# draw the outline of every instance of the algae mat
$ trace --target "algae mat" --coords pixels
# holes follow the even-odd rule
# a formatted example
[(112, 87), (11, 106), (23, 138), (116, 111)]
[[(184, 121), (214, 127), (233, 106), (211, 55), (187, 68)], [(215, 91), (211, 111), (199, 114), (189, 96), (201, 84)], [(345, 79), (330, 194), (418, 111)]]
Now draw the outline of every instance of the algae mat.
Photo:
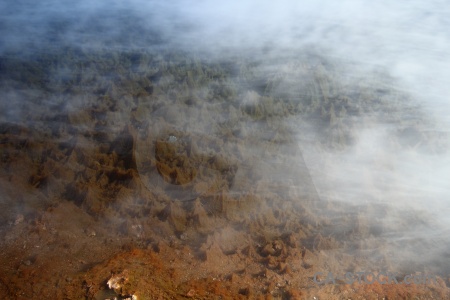
[[(413, 145), (425, 150), (444, 151), (447, 136), (435, 136), (420, 129), (430, 123), (411, 102), (407, 94), (393, 88), (389, 77), (375, 74), (361, 81), (347, 80), (351, 70), (344, 64), (305, 51), (295, 57), (268, 58), (263, 62), (249, 59), (213, 61), (177, 51), (92, 51), (68, 48), (27, 57), (4, 53), (0, 59), (2, 104), (1, 125), (1, 190), (2, 271), (0, 293), (7, 298), (75, 298), (104, 299), (108, 297), (177, 299), (254, 298), (296, 299), (370, 296), (439, 298), (448, 295), (445, 278), (439, 278), (434, 286), (374, 285), (359, 284), (318, 286), (313, 279), (316, 272), (386, 268), (401, 275), (414, 271), (401, 267), (391, 258), (383, 237), (390, 229), (376, 227), (364, 212), (384, 212), (387, 206), (362, 201), (358, 216), (353, 206), (332, 201), (323, 195), (326, 187), (317, 190), (309, 169), (318, 170), (311, 157), (313, 152), (344, 151), (359, 140), (354, 128), (369, 126), (378, 120), (396, 125), (390, 136), (403, 147)], [(343, 224), (342, 214), (352, 223)]]

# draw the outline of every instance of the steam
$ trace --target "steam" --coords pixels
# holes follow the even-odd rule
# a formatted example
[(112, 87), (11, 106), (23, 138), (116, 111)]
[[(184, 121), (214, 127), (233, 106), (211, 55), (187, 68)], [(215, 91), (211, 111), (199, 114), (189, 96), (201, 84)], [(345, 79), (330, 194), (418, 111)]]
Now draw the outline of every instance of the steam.
[[(450, 92), (450, 9), (446, 1), (376, 1), (342, 0), (303, 1), (285, 0), (276, 2), (255, 0), (222, 2), (182, 0), (166, 1), (145, 1), (141, 0), (96, 2), (88, 1), (4, 1), (0, 6), (0, 56), (21, 54), (28, 55), (69, 47), (91, 50), (120, 49), (132, 51), (144, 50), (177, 49), (200, 56), (206, 60), (218, 62), (226, 59), (248, 57), (259, 63), (258, 71), (262, 74), (288, 74), (293, 67), (290, 62), (307, 51), (318, 55), (306, 61), (308, 70), (316, 68), (326, 61), (337, 62), (346, 66), (335, 74), (343, 83), (349, 94), (359, 92), (352, 84), (371, 77), (375, 71), (392, 77), (391, 88), (410, 97), (404, 112), (397, 121), (378, 119), (368, 122), (357, 120), (354, 124), (365, 124), (351, 129), (354, 143), (342, 149), (329, 149), (317, 143), (319, 134), (311, 123), (297, 120), (289, 122), (290, 129), (294, 132), (322, 201), (329, 201), (337, 208), (346, 206), (340, 215), (332, 216), (336, 223), (345, 222), (346, 215), (356, 211), (362, 206), (368, 209), (362, 215), (374, 229), (377, 222), (382, 222), (382, 231), (369, 230), (369, 234), (388, 239), (393, 251), (400, 251), (406, 241), (417, 239), (422, 241), (417, 253), (408, 253), (408, 258), (420, 261), (438, 261), (448, 253), (449, 238), (448, 232), (450, 209), (450, 158), (449, 151), (450, 105), (448, 99)], [(19, 108), (10, 105), (2, 117), (8, 121), (19, 114)], [(412, 120), (416, 117), (409, 107), (417, 107), (425, 122)], [(248, 101), (244, 92), (237, 101)], [(302, 92), (301, 81), (296, 95)], [(299, 81), (306, 78), (297, 73)], [(53, 76), (62, 76), (63, 70)], [(397, 138), (405, 142), (398, 145)], [(71, 103), (67, 109), (78, 104)], [(383, 208), (370, 210), (374, 206)]]

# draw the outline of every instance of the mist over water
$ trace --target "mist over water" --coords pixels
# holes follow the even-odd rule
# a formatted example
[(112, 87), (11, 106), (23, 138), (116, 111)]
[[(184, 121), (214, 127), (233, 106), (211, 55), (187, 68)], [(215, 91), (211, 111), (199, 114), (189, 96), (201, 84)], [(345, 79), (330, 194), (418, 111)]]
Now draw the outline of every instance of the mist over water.
[[(321, 201), (315, 210), (316, 217), (328, 220), (327, 233), (342, 236), (357, 224), (368, 242), (360, 248), (376, 252), (380, 241), (386, 244), (392, 260), (402, 266), (413, 261), (415, 267), (446, 273), (450, 267), (446, 261), (450, 254), (450, 186), (448, 182), (450, 178), (450, 84), (450, 8), (445, 1), (381, 1), (373, 2), (352, 0), (340, 1), (279, 1), (276, 5), (268, 1), (243, 1), (218, 4), (206, 1), (111, 1), (107, 3), (84, 1), (4, 1), (0, 6), (0, 55), (4, 61), (17, 56), (31, 57), (40, 53), (49, 53), (65, 47), (90, 51), (161, 51), (176, 49), (210, 62), (223, 62), (235, 59), (254, 62), (256, 78), (272, 78), (272, 88), (236, 94), (236, 101), (244, 105), (258, 103), (264, 95), (294, 100), (308, 93), (307, 89), (324, 67), (338, 88), (330, 88), (329, 101), (344, 96), (360, 95), (359, 87), (379, 85), (380, 99), (391, 106), (370, 111), (362, 107), (347, 106), (348, 116), (333, 110), (337, 123), (344, 122), (348, 142), (324, 141), (321, 123), (313, 119), (291, 118), (281, 121), (292, 133), (304, 158), (295, 161), (301, 168), (304, 160)], [(0, 115), (1, 121), (20, 122), (30, 113), (20, 103), (25, 94), (36, 96), (33, 90), (17, 93), (9, 88), (7, 96), (13, 100)], [(187, 129), (202, 134), (212, 134), (212, 126), (221, 116), (215, 115), (202, 125), (190, 124)], [(59, 69), (50, 78), (70, 77), (70, 70)], [(201, 113), (195, 109), (191, 112), (177, 112), (193, 121)], [(82, 106), (74, 96), (67, 107), (75, 111)], [(43, 112), (52, 104), (50, 96), (47, 103), (39, 103), (37, 112)], [(277, 182), (292, 182), (291, 178), (278, 178)], [(153, 116), (167, 115), (163, 108)], [(252, 155), (257, 155), (258, 149), (248, 148)], [(365, 242), (352, 240), (353, 245)], [(261, 172), (271, 172), (261, 166)], [(107, 130), (120, 130), (111, 126)], [(360, 112), (352, 116), (352, 110)]]

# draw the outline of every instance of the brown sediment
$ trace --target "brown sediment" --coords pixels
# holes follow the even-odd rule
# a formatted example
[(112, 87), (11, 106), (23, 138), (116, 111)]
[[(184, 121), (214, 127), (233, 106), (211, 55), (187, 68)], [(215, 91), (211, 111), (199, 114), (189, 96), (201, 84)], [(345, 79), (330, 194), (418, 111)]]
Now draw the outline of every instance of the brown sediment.
[[(122, 284), (114, 290), (115, 296), (150, 299), (314, 299), (382, 298), (407, 299), (447, 298), (450, 294), (442, 278), (432, 285), (358, 284), (319, 285), (312, 280), (317, 272), (381, 267), (394, 268), (391, 262), (382, 261), (383, 266), (377, 266), (362, 256), (355, 257), (337, 252), (344, 247), (346, 242), (326, 231), (334, 224), (316, 212), (321, 209), (333, 212), (334, 205), (319, 200), (293, 133), (285, 121), (292, 116), (321, 116), (324, 147), (342, 147), (351, 142), (350, 121), (343, 117), (349, 100), (343, 96), (332, 103), (325, 70), (309, 75), (311, 95), (302, 104), (274, 99), (285, 88), (267, 79), (266, 95), (246, 91), (226, 79), (227, 71), (206, 63), (193, 66), (187, 75), (181, 66), (167, 67), (162, 63), (158, 72), (149, 69), (134, 80), (125, 72), (118, 74), (115, 82), (101, 76), (98, 82), (91, 82), (80, 73), (80, 81), (70, 87), (70, 92), (54, 91), (52, 104), (59, 108), (52, 111), (40, 104), (50, 87), (20, 83), (23, 90), (31, 94), (22, 99), (32, 112), (26, 119), (2, 121), (0, 133), (1, 143), (1, 224), (0, 295), (4, 298), (105, 299), (108, 279), (115, 278)], [(367, 221), (358, 219), (346, 238), (356, 238), (369, 233)], [(236, 101), (237, 95), (245, 99), (244, 104)], [(2, 82), (2, 90), (8, 91), (7, 82)]]

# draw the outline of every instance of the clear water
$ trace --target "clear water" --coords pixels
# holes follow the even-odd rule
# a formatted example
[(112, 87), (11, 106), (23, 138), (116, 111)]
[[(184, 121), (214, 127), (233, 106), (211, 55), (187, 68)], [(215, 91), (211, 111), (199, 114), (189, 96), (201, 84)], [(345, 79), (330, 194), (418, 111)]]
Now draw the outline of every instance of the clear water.
[[(201, 80), (192, 61), (199, 60), (211, 65), (222, 65), (228, 75), (219, 88), (222, 96), (229, 87), (232, 103), (221, 101), (202, 103), (205, 86), (191, 92), (199, 97), (189, 110), (181, 110), (169, 90), (177, 91), (178, 78), (158, 77), (160, 89), (167, 89), (167, 98), (159, 99), (158, 108), (152, 108), (150, 115), (133, 116), (139, 120), (136, 151), (138, 168), (147, 186), (167, 186), (179, 200), (193, 200), (202, 193), (170, 185), (159, 177), (149, 178), (143, 169), (155, 150), (144, 142), (147, 134), (157, 136), (165, 133), (172, 144), (181, 138), (158, 127), (146, 128), (145, 118), (161, 118), (176, 131), (181, 130), (191, 138), (211, 139), (203, 143), (216, 143), (217, 123), (233, 122), (229, 108), (241, 108), (257, 115), (236, 123), (239, 137), (248, 140), (244, 151), (237, 149), (233, 141), (223, 143), (221, 151), (241, 155), (241, 161), (233, 162), (244, 166), (247, 158), (262, 155), (266, 162), (251, 166), (271, 181), (267, 189), (281, 186), (288, 192), (302, 190), (319, 199), (311, 208), (316, 218), (329, 222), (322, 232), (341, 238), (358, 227), (342, 252), (349, 253), (361, 247), (376, 264), (381, 246), (394, 265), (444, 274), (449, 271), (450, 237), (448, 230), (450, 223), (450, 117), (450, 8), (445, 1), (337, 1), (264, 1), (236, 1), (219, 4), (205, 1), (130, 1), (126, 2), (46, 1), (3, 1), (0, 5), (0, 67), (10, 73), (1, 75), (2, 82), (0, 119), (3, 123), (24, 124), (36, 128), (48, 122), (69, 122), (54, 112), (61, 106), (71, 115), (79, 134), (84, 132), (83, 116), (76, 117), (85, 102), (79, 97), (99, 97), (103, 80), (117, 80), (125, 70), (115, 70), (114, 64), (122, 58), (115, 53), (128, 53), (129, 70), (147, 77), (159, 75), (141, 60), (133, 61), (132, 53), (152, 53), (154, 61), (171, 61), (166, 54), (174, 51), (186, 55), (186, 70), (192, 68), (193, 80)], [(264, 156), (267, 128), (257, 122), (258, 116), (254, 111), (269, 98), (295, 106), (317, 94), (323, 112), (311, 102), (295, 108), (301, 113), (281, 117), (275, 124), (288, 132), (289, 143), (277, 149), (288, 162)], [(105, 127), (98, 127), (100, 143), (102, 130), (108, 133), (119, 132), (139, 107), (138, 101), (135, 107), (116, 107), (107, 114)], [(25, 76), (20, 69), (11, 73), (13, 61), (32, 61), (50, 55), (48, 73), (30, 67)], [(90, 53), (103, 53), (105, 69), (91, 71), (89, 64), (76, 64), (77, 59), (88, 62)], [(232, 193), (244, 193), (241, 181), (246, 179), (246, 165), (238, 171), (228, 187)], [(223, 170), (218, 167), (203, 166), (202, 176), (221, 176)], [(296, 177), (308, 178), (307, 187), (302, 188)], [(79, 90), (57, 90), (73, 83)], [(11, 209), (15, 213), (31, 208), (19, 206)], [(263, 112), (277, 117), (277, 108)], [(65, 134), (60, 133), (61, 143), (70, 141)], [(41, 85), (51, 86), (51, 90), (38, 90)], [(57, 99), (64, 92), (66, 101)], [(81, 81), (73, 74), (82, 74)], [(11, 203), (4, 200), (3, 207)]]

